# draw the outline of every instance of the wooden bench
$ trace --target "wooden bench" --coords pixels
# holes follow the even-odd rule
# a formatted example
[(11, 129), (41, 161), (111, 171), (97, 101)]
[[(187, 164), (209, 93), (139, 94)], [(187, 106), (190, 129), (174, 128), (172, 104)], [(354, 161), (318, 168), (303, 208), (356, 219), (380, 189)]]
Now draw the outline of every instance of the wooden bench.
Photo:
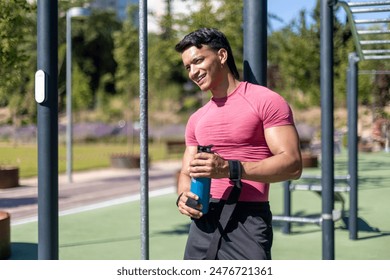
[(179, 154), (183, 154), (185, 150), (185, 141), (183, 140), (168, 140), (167, 142), (166, 140), (166, 145), (168, 156), (172, 154), (176, 154), (175, 155)]

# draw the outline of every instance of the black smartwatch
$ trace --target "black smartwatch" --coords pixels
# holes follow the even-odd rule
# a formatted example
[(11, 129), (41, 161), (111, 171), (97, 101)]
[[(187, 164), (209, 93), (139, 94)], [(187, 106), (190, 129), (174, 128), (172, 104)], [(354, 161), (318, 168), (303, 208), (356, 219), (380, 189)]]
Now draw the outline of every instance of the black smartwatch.
[(236, 160), (228, 160), (229, 166), (229, 179), (236, 181), (241, 180), (242, 174), (242, 167), (240, 161)]

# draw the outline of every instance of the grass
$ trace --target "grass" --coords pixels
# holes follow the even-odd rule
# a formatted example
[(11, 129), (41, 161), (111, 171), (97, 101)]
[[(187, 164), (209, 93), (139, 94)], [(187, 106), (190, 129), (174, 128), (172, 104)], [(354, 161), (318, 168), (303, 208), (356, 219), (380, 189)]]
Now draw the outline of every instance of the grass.
[[(140, 259), (141, 240), (140, 235), (140, 205), (138, 201), (60, 217), (59, 224), (59, 258), (63, 260), (105, 260)], [(346, 221), (348, 214), (341, 220), (335, 223), (335, 260), (390, 260), (390, 226), (388, 197), (390, 197), (390, 153), (359, 154), (359, 203), (358, 240), (350, 240)], [(150, 233), (149, 239), (150, 259), (155, 260), (181, 260), (187, 236), (189, 220), (178, 213), (175, 204), (176, 194), (150, 198), (150, 213), (149, 217)], [(322, 260), (322, 231), (319, 226), (304, 224), (293, 224), (291, 234), (286, 235), (281, 232), (281, 224), (276, 222), (274, 226), (274, 241), (272, 253), (275, 260)], [(13, 259), (37, 259), (37, 222), (12, 226), (12, 243)], [(302, 191), (293, 191), (292, 196), (292, 209), (293, 215), (321, 215), (321, 197), (312, 192)], [(271, 185), (270, 199), (273, 215), (281, 215), (283, 207), (283, 189), (281, 183)], [(348, 163), (346, 153), (335, 157), (335, 168), (337, 173), (344, 174)], [(348, 193), (344, 193), (347, 210), (349, 203)], [(304, 171), (316, 173), (321, 170), (317, 168)]]
[[(79, 171), (97, 168), (110, 167), (110, 155), (118, 153), (128, 153), (129, 149), (127, 144), (101, 144), (97, 143), (89, 144), (81, 144), (77, 143), (73, 145), (73, 171)], [(37, 145), (35, 144), (14, 145), (7, 143), (0, 143), (0, 165), (10, 165), (19, 166), (20, 177), (24, 178), (37, 176), (38, 171), (37, 162)], [(168, 156), (164, 142), (159, 143), (153, 143), (149, 145), (149, 153), (152, 161), (166, 159)], [(66, 145), (59, 145), (58, 151), (59, 163), (59, 173), (62, 173), (66, 171)], [(139, 153), (139, 145), (137, 145), (133, 148), (134, 153)], [(181, 156), (179, 155), (171, 155), (169, 158)]]

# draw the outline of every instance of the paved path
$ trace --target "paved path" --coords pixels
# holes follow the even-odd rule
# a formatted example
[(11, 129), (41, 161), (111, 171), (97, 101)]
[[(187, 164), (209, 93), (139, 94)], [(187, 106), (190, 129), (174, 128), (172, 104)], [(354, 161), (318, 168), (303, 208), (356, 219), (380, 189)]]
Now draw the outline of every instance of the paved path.
[[(126, 201), (132, 198), (139, 196), (140, 184), (140, 169), (121, 169), (109, 168), (90, 171), (73, 173), (73, 182), (69, 183), (66, 175), (59, 175), (59, 209), (60, 213), (100, 205), (108, 205)], [(11, 224), (17, 224), (36, 219), (37, 215), (38, 194), (37, 181), (36, 177), (29, 179), (20, 179), (20, 187), (5, 189), (0, 189), (0, 211), (6, 211), (10, 213), (11, 217)], [(176, 185), (176, 173), (182, 163), (179, 161), (165, 161), (151, 164), (149, 170), (149, 192), (159, 191), (174, 192)]]

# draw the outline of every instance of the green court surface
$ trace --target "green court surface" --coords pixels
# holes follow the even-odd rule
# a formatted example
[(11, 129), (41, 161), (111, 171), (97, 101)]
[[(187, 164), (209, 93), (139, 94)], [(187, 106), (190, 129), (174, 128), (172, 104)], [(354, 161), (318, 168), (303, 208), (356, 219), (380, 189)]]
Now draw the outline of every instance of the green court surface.
[[(348, 193), (343, 193), (346, 209), (345, 218), (335, 223), (335, 260), (390, 260), (390, 203), (390, 153), (379, 152), (375, 153), (359, 154), (359, 187), (358, 240), (350, 240), (347, 225), (349, 198)], [(59, 260), (138, 260), (141, 256), (140, 225), (140, 202), (131, 202), (124, 204), (62, 216), (59, 220)], [(150, 260), (181, 260), (187, 236), (189, 220), (178, 213), (175, 205), (176, 195), (170, 194), (162, 196), (150, 198), (149, 221), (150, 234), (149, 239)], [(274, 222), (274, 241), (272, 255), (274, 260), (322, 260), (322, 231), (320, 226), (307, 224), (292, 224), (292, 233), (287, 235), (281, 232), (281, 222)], [(32, 222), (27, 224), (13, 225), (11, 231), (12, 253), (11, 259), (37, 259), (37, 222)], [(311, 216), (318, 216), (321, 212), (321, 198), (318, 194), (308, 191), (293, 191), (292, 196), (292, 209), (294, 215)], [(273, 184), (271, 188), (271, 206), (274, 215), (281, 215), (283, 207), (283, 189), (281, 184)], [(336, 174), (345, 174), (348, 164), (346, 154), (335, 156), (335, 166)], [(308, 169), (304, 172), (318, 173), (321, 169)]]

